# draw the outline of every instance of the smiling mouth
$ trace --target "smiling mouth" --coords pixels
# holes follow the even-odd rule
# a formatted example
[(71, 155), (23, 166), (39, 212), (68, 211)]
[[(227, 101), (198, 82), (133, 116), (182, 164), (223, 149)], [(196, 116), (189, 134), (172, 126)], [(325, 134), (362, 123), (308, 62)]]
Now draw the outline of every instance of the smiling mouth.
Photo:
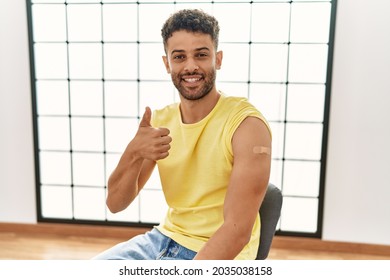
[(183, 80), (188, 83), (195, 83), (201, 80), (203, 78), (184, 78)]
[(195, 75), (197, 76), (191, 75), (192, 76), (187, 75), (183, 75), (182, 77), (182, 81), (183, 81), (189, 84), (195, 84), (202, 80), (203, 80), (203, 76), (201, 75)]

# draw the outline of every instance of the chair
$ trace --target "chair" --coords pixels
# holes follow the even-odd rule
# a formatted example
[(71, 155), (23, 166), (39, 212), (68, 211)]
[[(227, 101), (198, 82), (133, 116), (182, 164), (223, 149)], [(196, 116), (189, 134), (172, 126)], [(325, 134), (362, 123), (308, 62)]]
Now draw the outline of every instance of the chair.
[(256, 260), (263, 260), (267, 258), (272, 242), (275, 232), (276, 226), (280, 217), (283, 199), (282, 195), (281, 190), (274, 185), (270, 183), (267, 188), (267, 190), (259, 211), (260, 215), (261, 223), (260, 242), (257, 254)]

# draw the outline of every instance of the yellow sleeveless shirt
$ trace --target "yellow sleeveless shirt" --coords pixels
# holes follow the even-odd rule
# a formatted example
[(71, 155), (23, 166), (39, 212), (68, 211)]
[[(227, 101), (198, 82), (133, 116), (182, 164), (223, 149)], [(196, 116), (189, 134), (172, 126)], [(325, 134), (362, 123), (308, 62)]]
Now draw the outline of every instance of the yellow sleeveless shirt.
[[(152, 126), (157, 127), (165, 127), (169, 129), (172, 140), (168, 157), (157, 162), (158, 167), (165, 198), (169, 207), (164, 221), (157, 227), (162, 233), (188, 249), (198, 252), (214, 233), (223, 224), (223, 206), (229, 180), (233, 165), (232, 138), (235, 131), (243, 120), (249, 116), (258, 117), (268, 125), (261, 113), (244, 98), (221, 96), (214, 108), (201, 122), (190, 124), (182, 124), (179, 104), (176, 103), (154, 112), (152, 116)], [(235, 259), (254, 259), (258, 249), (260, 233), (260, 217), (258, 216), (254, 225), (250, 241)]]

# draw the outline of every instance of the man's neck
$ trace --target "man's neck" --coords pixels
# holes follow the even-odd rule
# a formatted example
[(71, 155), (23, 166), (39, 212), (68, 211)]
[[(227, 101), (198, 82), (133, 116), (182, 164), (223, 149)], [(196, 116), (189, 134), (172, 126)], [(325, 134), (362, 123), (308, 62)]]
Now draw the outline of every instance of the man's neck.
[(187, 100), (180, 96), (181, 101), (180, 106), (181, 115), (183, 123), (187, 124), (191, 124), (196, 123), (200, 121), (208, 115), (213, 109), (216, 105), (220, 97), (220, 93), (214, 88), (210, 93), (201, 99), (197, 100)]

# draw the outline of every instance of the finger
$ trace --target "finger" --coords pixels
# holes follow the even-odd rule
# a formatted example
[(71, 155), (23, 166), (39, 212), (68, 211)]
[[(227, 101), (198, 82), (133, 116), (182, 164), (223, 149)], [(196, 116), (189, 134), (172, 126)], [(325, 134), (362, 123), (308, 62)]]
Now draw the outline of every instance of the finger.
[(151, 127), (151, 119), (152, 113), (150, 107), (146, 107), (145, 110), (144, 114), (140, 122), (139, 127)]
[(161, 136), (168, 136), (170, 134), (170, 130), (167, 128), (160, 127), (159, 129), (158, 127), (158, 131), (159, 131)]
[(161, 153), (160, 157), (162, 158), (160, 159), (163, 159), (169, 156), (169, 152), (164, 152), (166, 153)]
[(154, 153), (158, 153), (167, 152), (169, 149), (170, 151), (171, 145), (168, 143), (161, 143), (154, 145), (152, 152)]
[(169, 152), (167, 151), (168, 152), (164, 152), (160, 153), (156, 159), (156, 160), (160, 160), (165, 158), (169, 156)]
[(160, 141), (158, 142), (162, 145), (165, 145), (170, 143), (172, 142), (172, 138), (169, 136), (163, 136), (159, 139)]

